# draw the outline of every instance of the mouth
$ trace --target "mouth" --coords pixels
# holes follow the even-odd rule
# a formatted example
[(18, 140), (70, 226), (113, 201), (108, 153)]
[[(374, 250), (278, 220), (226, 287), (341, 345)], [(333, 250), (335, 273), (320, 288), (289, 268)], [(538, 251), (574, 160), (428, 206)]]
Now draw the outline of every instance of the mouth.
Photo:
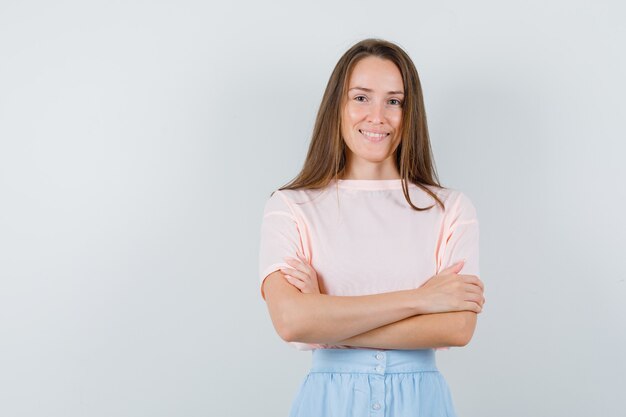
[(390, 133), (386, 132), (374, 132), (363, 130), (359, 130), (359, 131), (368, 141), (377, 143), (380, 142), (390, 135)]

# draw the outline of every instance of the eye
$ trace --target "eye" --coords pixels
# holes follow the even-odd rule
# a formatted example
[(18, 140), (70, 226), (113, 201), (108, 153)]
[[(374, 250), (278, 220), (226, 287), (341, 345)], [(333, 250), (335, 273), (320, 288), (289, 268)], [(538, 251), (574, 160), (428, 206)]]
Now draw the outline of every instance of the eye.
[(394, 102), (396, 103), (392, 103), (390, 104), (395, 104), (400, 106), (402, 105), (402, 101), (399, 100), (394, 98), (395, 99), (390, 99), (390, 102)]
[(363, 101), (358, 99), (361, 99), (359, 98), (366, 99), (366, 97), (365, 96), (359, 95), (360, 96), (356, 96), (355, 95), (354, 100), (359, 101)]

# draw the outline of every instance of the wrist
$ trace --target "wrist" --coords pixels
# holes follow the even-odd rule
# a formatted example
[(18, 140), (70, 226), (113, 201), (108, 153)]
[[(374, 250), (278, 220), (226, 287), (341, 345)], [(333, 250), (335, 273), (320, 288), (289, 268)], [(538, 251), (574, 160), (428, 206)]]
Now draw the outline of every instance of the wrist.
[(414, 315), (428, 314), (427, 307), (424, 301), (423, 292), (422, 288), (411, 289), (411, 296), (413, 316)]

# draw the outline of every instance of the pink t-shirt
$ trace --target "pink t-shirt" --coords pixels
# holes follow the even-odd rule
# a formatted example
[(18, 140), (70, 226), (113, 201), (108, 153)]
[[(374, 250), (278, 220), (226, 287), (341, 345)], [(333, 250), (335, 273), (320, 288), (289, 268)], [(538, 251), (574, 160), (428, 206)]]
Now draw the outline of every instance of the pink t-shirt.
[[(261, 233), (259, 256), (259, 272), (261, 295), (265, 299), (262, 287), (264, 279), (271, 273), (283, 267), (292, 268), (285, 262), (284, 257), (297, 258), (296, 252), (303, 253), (316, 272), (323, 292), (330, 295), (349, 296), (365, 295), (417, 288), (441, 270), (465, 258), (465, 264), (460, 274), (479, 275), (479, 231), (476, 210), (469, 198), (460, 191), (427, 186), (439, 196), (446, 208), (445, 213), (430, 195), (414, 184), (408, 184), (412, 203), (421, 208), (436, 205), (427, 211), (417, 211), (410, 207), (404, 196), (400, 179), (384, 180), (350, 180), (332, 181), (327, 188), (319, 190), (304, 189), (275, 191), (265, 204)], [(343, 346), (290, 342), (297, 350), (310, 350), (318, 348), (354, 348)]]

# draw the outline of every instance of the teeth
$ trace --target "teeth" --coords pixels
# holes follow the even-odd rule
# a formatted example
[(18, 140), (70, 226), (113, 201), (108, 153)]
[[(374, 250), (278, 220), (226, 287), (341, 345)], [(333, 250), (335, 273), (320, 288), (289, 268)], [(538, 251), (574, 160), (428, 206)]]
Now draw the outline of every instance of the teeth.
[(377, 138), (381, 138), (387, 136), (387, 133), (375, 133), (362, 130), (360, 130), (361, 133), (369, 137)]

